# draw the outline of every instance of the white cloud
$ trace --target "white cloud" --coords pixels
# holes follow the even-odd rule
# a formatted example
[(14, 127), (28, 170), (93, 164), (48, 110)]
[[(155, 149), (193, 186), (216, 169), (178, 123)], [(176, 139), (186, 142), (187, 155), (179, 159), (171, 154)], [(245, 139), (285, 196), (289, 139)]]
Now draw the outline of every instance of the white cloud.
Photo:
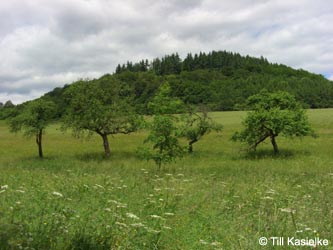
[(146, 0), (139, 1), (133, 0), (112, 1), (106, 0), (58, 0), (54, 1), (36, 0), (13, 0), (0, 2), (0, 14), (3, 20), (0, 24), (0, 101), (4, 102), (9, 99), (16, 103), (35, 98), (57, 86), (61, 86), (79, 78), (96, 77), (112, 71), (118, 63), (145, 58), (151, 59), (168, 53), (177, 52), (184, 57), (189, 52), (220, 50), (227, 50), (255, 56), (266, 56), (270, 61), (286, 64), (296, 68), (302, 68), (317, 73), (333, 76), (333, 31), (330, 27), (333, 22), (333, 3), (322, 0), (315, 1), (307, 0), (292, 1), (286, 0), (255, 1), (249, 0), (232, 1), (206, 0), (186, 0), (182, 1)]

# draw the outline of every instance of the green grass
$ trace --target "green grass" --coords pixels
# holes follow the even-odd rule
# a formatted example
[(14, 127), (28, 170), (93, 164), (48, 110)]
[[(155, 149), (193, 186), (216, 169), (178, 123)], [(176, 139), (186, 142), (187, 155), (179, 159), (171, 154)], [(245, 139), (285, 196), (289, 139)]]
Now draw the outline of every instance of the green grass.
[[(118, 135), (110, 139), (112, 155), (109, 160), (104, 159), (101, 139), (94, 136), (89, 140), (77, 140), (68, 133), (63, 134), (56, 123), (46, 131), (44, 149), (46, 158), (42, 160), (37, 159), (37, 147), (33, 140), (9, 133), (6, 123), (0, 122), (0, 186), (0, 249), (53, 249), (57, 250), (74, 249), (208, 249), (293, 249), (289, 246), (261, 247), (258, 243), (259, 237), (280, 236), (302, 238), (318, 236), (330, 241), (329, 247), (319, 249), (333, 249), (333, 109), (308, 111), (310, 120), (319, 135), (317, 139), (309, 138), (291, 140), (277, 137), (277, 141), (282, 153), (274, 155), (269, 144), (259, 146), (257, 154), (247, 154), (241, 144), (230, 141), (231, 134), (241, 128), (241, 117), (245, 116), (245, 112), (218, 112), (211, 115), (225, 126), (221, 134), (212, 133), (194, 146), (194, 153), (173, 164), (164, 167), (160, 171), (153, 163), (140, 160), (134, 153), (145, 137), (145, 132), (128, 135)], [(304, 247), (300, 249), (314, 249)]]

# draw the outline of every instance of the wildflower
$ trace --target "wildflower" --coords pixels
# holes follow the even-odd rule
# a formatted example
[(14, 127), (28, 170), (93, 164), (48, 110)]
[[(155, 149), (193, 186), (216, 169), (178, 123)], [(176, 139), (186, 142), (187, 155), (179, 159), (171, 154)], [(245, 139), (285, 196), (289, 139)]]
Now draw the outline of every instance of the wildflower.
[(98, 184), (95, 184), (95, 186), (100, 188), (104, 189), (104, 187)]
[(124, 223), (119, 222), (115, 222), (116, 225), (127, 228), (128, 226)]
[(156, 219), (160, 219), (165, 220), (163, 217), (156, 215), (150, 215), (150, 217)]
[(131, 227), (139, 228), (140, 227), (144, 227), (144, 224), (140, 223), (134, 223), (129, 225), (133, 226)]
[(109, 200), (106, 202), (111, 203), (118, 204), (118, 201), (114, 200)]
[(272, 200), (275, 199), (269, 196), (266, 196), (261, 199), (266, 200)]
[(103, 209), (108, 212), (111, 212), (111, 210), (112, 209), (108, 208)]
[(22, 193), (26, 193), (25, 192), (24, 190), (16, 190), (16, 192)]
[(8, 189), (9, 186), (7, 185), (3, 185), (3, 187), (2, 185), (0, 189), (5, 190), (3, 189)]
[(147, 232), (151, 233), (155, 233), (156, 234), (161, 232), (158, 230), (156, 230), (148, 227), (146, 228)]
[(5, 192), (7, 190), (0, 190), (0, 194)]
[(172, 228), (167, 226), (163, 226), (164, 229), (171, 230)]
[(216, 242), (212, 242), (211, 245), (214, 246), (218, 246), (222, 244), (222, 243), (215, 241)]
[(119, 203), (118, 204), (116, 207), (119, 208), (126, 208), (127, 206), (127, 204)]
[(171, 213), (167, 212), (163, 214), (169, 216), (174, 216), (174, 213)]
[(64, 196), (60, 193), (55, 191), (52, 193), (54, 196), (62, 197)]
[(199, 242), (204, 245), (210, 244), (209, 243), (201, 239), (200, 238)]
[(266, 191), (267, 194), (275, 194), (276, 192), (276, 191), (272, 189), (268, 189), (270, 190)]
[(296, 211), (291, 209), (291, 208), (280, 208), (281, 213), (282, 212), (289, 213), (293, 213)]
[(129, 218), (137, 220), (140, 219), (139, 217), (132, 213), (126, 213), (126, 216)]

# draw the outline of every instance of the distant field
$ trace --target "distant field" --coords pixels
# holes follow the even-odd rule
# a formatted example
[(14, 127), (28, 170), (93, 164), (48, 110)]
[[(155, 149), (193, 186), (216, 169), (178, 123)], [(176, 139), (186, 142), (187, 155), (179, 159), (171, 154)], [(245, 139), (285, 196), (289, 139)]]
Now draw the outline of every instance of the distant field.
[(71, 249), (137, 249), (189, 249), (314, 249), (309, 247), (293, 248), (289, 246), (273, 247), (270, 241), (266, 247), (259, 246), (258, 238), (276, 236), (302, 238), (318, 237), (329, 240), (329, 246), (317, 249), (333, 249), (333, 109), (308, 110), (310, 120), (320, 137), (290, 140), (277, 137), (281, 153), (273, 156), (271, 145), (267, 144), (259, 147), (256, 154), (247, 155), (242, 144), (229, 141), (231, 135), (241, 127), (241, 118), (245, 116), (245, 112), (217, 112), (210, 115), (225, 126), (221, 134), (212, 133), (194, 145), (194, 153), (159, 171), (153, 163), (140, 160), (135, 153), (145, 137), (145, 132), (110, 137), (112, 156), (107, 160), (103, 159), (102, 139), (94, 136), (89, 140), (73, 138), (70, 133), (62, 133), (59, 129), (59, 124), (54, 124), (46, 131), (44, 147), (45, 160), (37, 159), (37, 148), (33, 139), (11, 134), (4, 122), (0, 121), (0, 249), (50, 249), (54, 250)]

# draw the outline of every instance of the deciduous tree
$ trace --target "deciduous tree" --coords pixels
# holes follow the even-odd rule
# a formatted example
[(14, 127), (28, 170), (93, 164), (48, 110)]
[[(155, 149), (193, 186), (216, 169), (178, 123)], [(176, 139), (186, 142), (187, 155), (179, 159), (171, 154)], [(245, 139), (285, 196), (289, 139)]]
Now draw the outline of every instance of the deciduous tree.
[(248, 98), (248, 104), (251, 109), (248, 113), (243, 123), (245, 127), (243, 131), (234, 133), (233, 140), (239, 140), (247, 143), (250, 149), (255, 150), (259, 144), (263, 142), (267, 139), (269, 139), (273, 147), (275, 153), (278, 153), (278, 146), (275, 138), (280, 135), (291, 138), (296, 137), (300, 137), (308, 135), (316, 135), (311, 127), (304, 110), (302, 109), (300, 104), (295, 99), (292, 95), (286, 92), (282, 92), (270, 93), (266, 91), (263, 91), (258, 94), (252, 96)]
[(56, 109), (55, 105), (53, 102), (41, 99), (37, 99), (27, 104), (20, 113), (9, 121), (11, 130), (13, 132), (24, 131), (24, 135), (29, 136), (35, 136), (38, 147), (39, 157), (43, 159), (43, 149), (42, 144), (43, 138), (43, 134), (46, 128), (52, 120), (54, 113)]
[(101, 136), (106, 157), (110, 156), (110, 149), (108, 135), (123, 134), (128, 134), (137, 130), (139, 123), (138, 116), (135, 114), (133, 106), (131, 104), (131, 98), (132, 94), (131, 89), (122, 84), (111, 76), (108, 75), (98, 80), (90, 81), (84, 81), (78, 82), (69, 87), (66, 94), (69, 102), (68, 108), (64, 120), (64, 128), (69, 127), (73, 129), (74, 135), (81, 136), (87, 132), (89, 134), (96, 133)]

